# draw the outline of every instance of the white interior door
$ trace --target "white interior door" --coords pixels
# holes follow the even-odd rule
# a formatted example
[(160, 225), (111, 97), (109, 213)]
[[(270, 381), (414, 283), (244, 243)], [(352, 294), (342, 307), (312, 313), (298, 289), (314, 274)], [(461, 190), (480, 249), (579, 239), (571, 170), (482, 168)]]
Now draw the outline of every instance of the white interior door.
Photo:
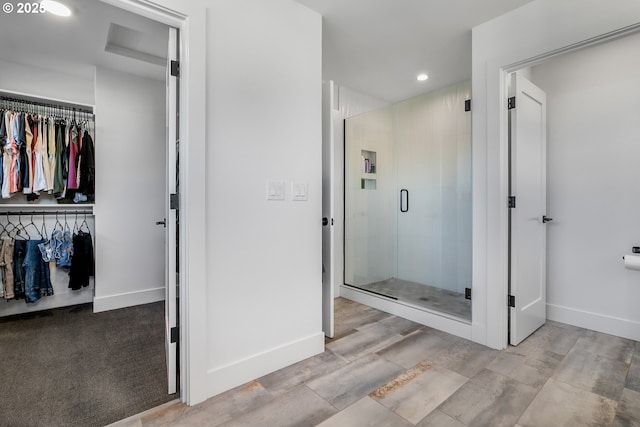
[(322, 264), (323, 268), (322, 281), (323, 315), (323, 330), (326, 336), (330, 338), (334, 337), (334, 251), (335, 233), (334, 220), (335, 216), (334, 191), (336, 166), (334, 133), (332, 115), (333, 106), (335, 101), (334, 97), (335, 87), (332, 80), (323, 85), (323, 147), (322, 164), (323, 176), (322, 195), (323, 199), (322, 206), (323, 224), (322, 247)]
[(172, 62), (177, 63), (178, 57), (178, 30), (170, 27), (167, 75), (167, 177), (166, 184), (167, 188), (166, 195), (166, 276), (165, 314), (166, 328), (166, 353), (168, 384), (168, 394), (177, 393), (177, 349), (178, 345), (177, 340), (177, 244), (177, 196), (178, 192), (177, 165), (177, 152), (178, 138), (177, 127), (178, 105), (178, 78), (172, 70)]
[(510, 344), (514, 345), (518, 344), (546, 322), (546, 229), (545, 224), (548, 219), (546, 215), (546, 96), (544, 92), (523, 77), (514, 73), (512, 77), (511, 93), (515, 98), (515, 108), (510, 108), (510, 126), (511, 130), (510, 151), (510, 195), (515, 198), (515, 207), (510, 207), (510, 293), (509, 297), (510, 323)]

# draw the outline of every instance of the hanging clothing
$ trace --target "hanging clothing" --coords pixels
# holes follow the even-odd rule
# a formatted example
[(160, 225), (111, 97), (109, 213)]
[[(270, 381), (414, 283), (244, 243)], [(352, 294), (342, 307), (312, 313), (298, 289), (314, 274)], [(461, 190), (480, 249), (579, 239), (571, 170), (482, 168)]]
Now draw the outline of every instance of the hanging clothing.
[(52, 119), (48, 119), (46, 124), (47, 128), (48, 159), (49, 163), (49, 174), (47, 177), (47, 189), (50, 194), (53, 194), (54, 185), (56, 170), (56, 145), (55, 128), (55, 124)]
[(77, 176), (77, 167), (78, 156), (80, 151), (79, 148), (80, 144), (78, 139), (81, 138), (81, 134), (80, 129), (75, 125), (71, 125), (71, 134), (69, 139), (68, 150), (68, 166), (67, 189), (78, 189)]
[(48, 189), (46, 177), (49, 175), (49, 163), (47, 159), (47, 149), (45, 139), (43, 139), (43, 120), (38, 120), (38, 129), (36, 141), (34, 148), (34, 155), (35, 159), (34, 163), (33, 184), (33, 192), (37, 194)]
[(31, 177), (32, 171), (31, 161), (32, 155), (32, 150), (33, 134), (29, 123), (27, 114), (23, 114), (22, 117), (25, 134), (25, 138), (21, 152), (22, 173), (21, 180), (21, 189), (24, 194), (32, 194), (32, 187), (31, 185), (32, 181)]
[(14, 290), (13, 260), (14, 250), (14, 239), (7, 237), (1, 239), (2, 241), (0, 247), (0, 270), (2, 270), (3, 283), (5, 291), (3, 297), (7, 300), (13, 299), (15, 295)]
[(53, 192), (56, 198), (61, 197), (64, 187), (65, 172), (64, 167), (64, 157), (65, 149), (64, 144), (66, 129), (64, 123), (60, 121), (55, 121), (55, 170)]
[(26, 241), (26, 251), (23, 264), (25, 275), (25, 299), (27, 303), (33, 303), (37, 301), (42, 297), (50, 296), (54, 294), (52, 284), (50, 280), (50, 275), (49, 264), (43, 260), (39, 247), (40, 244), (46, 241), (42, 239), (40, 240), (30, 240)]
[(89, 198), (91, 200), (93, 200), (95, 192), (95, 169), (94, 144), (91, 136), (88, 131), (85, 130), (82, 142), (80, 154), (79, 181), (78, 191)]
[[(87, 128), (89, 120), (79, 123), (74, 120), (68, 122), (66, 119), (48, 117), (43, 115), (12, 111), (5, 109), (0, 111), (0, 194), (2, 198), (8, 198), (19, 192), (26, 196), (27, 201), (37, 200), (43, 190), (59, 199), (64, 199), (78, 203), (93, 199), (95, 188), (95, 155), (93, 140)], [(88, 145), (84, 146), (85, 140)]]
[(14, 286), (14, 299), (25, 299), (25, 278), (26, 274), (24, 264), (27, 246), (27, 240), (15, 240), (14, 243), (13, 264)]
[(73, 290), (78, 290), (89, 285), (89, 278), (95, 274), (95, 269), (91, 234), (81, 231), (79, 231), (73, 235), (73, 246), (74, 250), (71, 260), (71, 267), (69, 271), (69, 288)]
[(21, 113), (16, 113), (14, 117), (15, 122), (14, 127), (14, 137), (18, 154), (15, 173), (15, 191), (22, 191), (23, 187), (23, 173), (26, 167), (26, 137), (23, 114)]
[(5, 168), (3, 172), (4, 176), (2, 191), (2, 198), (9, 198), (12, 192), (16, 192), (16, 184), (15, 180), (17, 156), (18, 152), (14, 135), (14, 114), (10, 111), (5, 112), (5, 123), (7, 136), (5, 142), (3, 153), (4, 160), (3, 164)]
[(0, 154), (0, 192), (1, 194), (2, 184), (4, 180), (4, 175), (2, 172), (4, 169), (3, 165), (4, 159), (4, 148), (6, 141), (7, 134), (5, 118), (5, 111), (0, 109), (0, 147), (2, 147)]

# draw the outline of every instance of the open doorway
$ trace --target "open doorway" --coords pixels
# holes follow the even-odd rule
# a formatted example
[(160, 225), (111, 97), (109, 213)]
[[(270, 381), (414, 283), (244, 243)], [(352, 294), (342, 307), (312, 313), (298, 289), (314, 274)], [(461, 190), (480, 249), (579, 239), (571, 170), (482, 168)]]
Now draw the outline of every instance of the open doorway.
[[(52, 104), (63, 102), (92, 106), (96, 124), (88, 129), (95, 142), (96, 180), (95, 202), (82, 205), (90, 211), (87, 220), (95, 251), (95, 284), (75, 292), (66, 287), (64, 272), (58, 272), (53, 295), (35, 304), (26, 305), (23, 301), (9, 301), (0, 308), (4, 333), (21, 330), (8, 322), (34, 323), (38, 333), (53, 325), (65, 333), (75, 330), (67, 340), (53, 334), (35, 335), (28, 331), (7, 338), (19, 339), (23, 358), (34, 356), (33, 365), (46, 368), (45, 374), (22, 375), (12, 382), (28, 392), (30, 386), (51, 397), (42, 406), (44, 417), (31, 408), (29, 418), (13, 402), (3, 414), (18, 414), (11, 425), (58, 425), (100, 425), (123, 418), (176, 397), (168, 393), (165, 353), (165, 228), (161, 226), (168, 220), (165, 182), (167, 177), (167, 52), (169, 27), (97, 1), (68, 3), (74, 14), (69, 21), (48, 15), (15, 17), (12, 22), (3, 22), (2, 32), (17, 33), (19, 27), (33, 28), (19, 40), (14, 38), (3, 46), (4, 59), (0, 88), (18, 98), (26, 96)], [(3, 205), (18, 209), (61, 211), (56, 217), (73, 231), (77, 215), (64, 215), (64, 210), (77, 210), (77, 204), (62, 205), (54, 196), (47, 205), (7, 198)], [(137, 379), (130, 383), (124, 381), (126, 368), (139, 366)], [(67, 387), (82, 391), (81, 398), (72, 399), (62, 391)], [(68, 411), (55, 401), (57, 395), (76, 409)], [(53, 351), (59, 343), (67, 344), (68, 354)], [(64, 374), (65, 380), (56, 380), (54, 373)], [(42, 110), (37, 112), (42, 115), (56, 113)], [(97, 356), (87, 350), (96, 346)], [(92, 48), (99, 50), (91, 54), (86, 51)], [(48, 384), (53, 390), (41, 389)], [(56, 417), (48, 422), (46, 416)]]
[(548, 213), (546, 230), (545, 259), (546, 298), (543, 318), (637, 340), (637, 311), (631, 302), (637, 298), (637, 272), (625, 268), (622, 257), (632, 253), (638, 228), (634, 212), (639, 207), (638, 200), (625, 190), (625, 183), (635, 182), (640, 177), (632, 159), (640, 155), (635, 140), (640, 129), (636, 120), (640, 107), (634, 95), (640, 84), (638, 76), (640, 65), (632, 54), (640, 42), (640, 34), (636, 32), (560, 55), (522, 70), (532, 82), (547, 94), (547, 121), (546, 130), (548, 135), (545, 178), (548, 184), (546, 212), (540, 211), (538, 220), (542, 224), (544, 214)]

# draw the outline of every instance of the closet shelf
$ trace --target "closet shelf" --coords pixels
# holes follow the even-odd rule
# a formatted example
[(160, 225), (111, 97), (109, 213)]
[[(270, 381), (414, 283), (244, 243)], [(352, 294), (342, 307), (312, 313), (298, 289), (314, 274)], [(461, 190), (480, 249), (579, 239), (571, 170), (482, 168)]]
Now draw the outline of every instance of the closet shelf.
[(65, 204), (48, 204), (26, 203), (21, 204), (0, 204), (0, 210), (18, 210), (22, 209), (29, 210), (67, 210), (90, 209), (94, 210), (95, 204), (91, 203)]

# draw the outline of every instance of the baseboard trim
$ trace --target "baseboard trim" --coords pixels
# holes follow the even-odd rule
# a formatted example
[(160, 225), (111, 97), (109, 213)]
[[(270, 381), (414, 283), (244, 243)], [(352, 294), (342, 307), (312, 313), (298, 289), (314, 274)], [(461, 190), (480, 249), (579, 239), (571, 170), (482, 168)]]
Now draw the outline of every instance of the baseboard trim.
[(640, 322), (628, 320), (606, 315), (576, 309), (552, 304), (547, 304), (547, 319), (604, 333), (638, 341), (640, 341)]
[(293, 341), (229, 364), (209, 370), (207, 374), (207, 396), (211, 397), (288, 366), (323, 352), (324, 348), (324, 332), (318, 333)]
[(93, 302), (93, 286), (79, 290), (56, 293), (51, 296), (41, 298), (38, 302), (31, 304), (26, 304), (23, 300), (9, 301), (0, 305), (0, 317), (39, 311), (89, 303)]
[(393, 301), (365, 291), (361, 291), (347, 286), (342, 286), (340, 293), (341, 297), (352, 300), (400, 317), (461, 337), (466, 339), (471, 340), (472, 336), (472, 328), (471, 324), (464, 321), (455, 319), (442, 314), (424, 309), (420, 309), (403, 303), (399, 301)]
[(165, 287), (158, 287), (144, 290), (126, 293), (104, 296), (94, 298), (94, 312), (102, 312), (122, 308), (145, 304), (165, 300)]

